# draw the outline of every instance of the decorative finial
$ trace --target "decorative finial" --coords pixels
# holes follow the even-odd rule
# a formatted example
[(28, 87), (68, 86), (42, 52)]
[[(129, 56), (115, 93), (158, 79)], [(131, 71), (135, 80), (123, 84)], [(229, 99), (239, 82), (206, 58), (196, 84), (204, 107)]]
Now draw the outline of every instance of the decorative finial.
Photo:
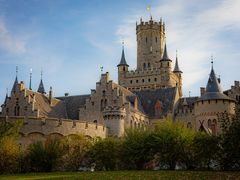
[(42, 81), (43, 74), (43, 70), (41, 68), (41, 79)]
[(176, 59), (178, 56), (178, 51), (176, 49)]
[(213, 55), (211, 55), (211, 60), (212, 68), (213, 70)]
[(100, 69), (101, 69), (101, 73), (103, 73), (103, 66), (101, 66)]
[(18, 66), (16, 66), (16, 78), (18, 75)]
[(147, 11), (149, 12), (150, 16), (150, 20), (152, 21), (151, 8), (151, 6), (149, 5), (147, 5)]
[(122, 49), (124, 49), (124, 39), (122, 39)]

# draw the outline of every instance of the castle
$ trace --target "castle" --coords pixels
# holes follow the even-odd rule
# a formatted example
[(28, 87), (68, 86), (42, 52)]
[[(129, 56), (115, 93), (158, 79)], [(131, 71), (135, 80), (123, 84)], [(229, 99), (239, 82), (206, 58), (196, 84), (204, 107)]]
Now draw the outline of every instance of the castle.
[(168, 55), (165, 37), (165, 25), (163, 21), (156, 22), (151, 19), (147, 22), (143, 22), (142, 19), (136, 25), (137, 55), (137, 68), (133, 71), (128, 70), (129, 66), (125, 57), (124, 48), (122, 48), (122, 54), (118, 66), (118, 84), (112, 81), (108, 72), (101, 75), (100, 81), (96, 83), (96, 88), (91, 90), (90, 94), (86, 95), (70, 96), (66, 93), (64, 97), (54, 97), (52, 87), (47, 94), (44, 88), (42, 77), (37, 91), (26, 88), (23, 81), (19, 82), (16, 76), (10, 95), (6, 95), (5, 101), (2, 106), (0, 120), (14, 121), (18, 119), (24, 120), (20, 132), (19, 144), (24, 147), (37, 140), (44, 140), (49, 137), (58, 137), (71, 135), (80, 133), (90, 137), (97, 137), (104, 138), (109, 136), (114, 137), (122, 137), (127, 129), (131, 128), (136, 129), (146, 129), (156, 122), (161, 120), (167, 117), (184, 122), (186, 127), (204, 131), (212, 134), (216, 134), (221, 132), (217, 119), (218, 114), (222, 112), (233, 114), (235, 106), (240, 103), (240, 86), (238, 80), (230, 89), (223, 92), (220, 86), (220, 79), (216, 77), (213, 65), (212, 67), (206, 88), (201, 88), (201, 93), (199, 97), (182, 97), (182, 72), (179, 65), (178, 58), (176, 57), (174, 68), (172, 66), (173, 61)]

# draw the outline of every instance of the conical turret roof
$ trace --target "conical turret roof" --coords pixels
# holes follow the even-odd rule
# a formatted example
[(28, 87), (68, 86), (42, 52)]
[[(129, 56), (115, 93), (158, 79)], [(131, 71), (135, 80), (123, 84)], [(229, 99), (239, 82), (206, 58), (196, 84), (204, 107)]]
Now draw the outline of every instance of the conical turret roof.
[(127, 63), (125, 58), (124, 47), (122, 49), (122, 54), (120, 62), (118, 65), (119, 66), (123, 66), (121, 65), (125, 66), (129, 66)]
[(38, 88), (38, 92), (44, 94), (46, 93), (45, 90), (42, 79), (41, 78), (40, 83)]
[(173, 72), (178, 72), (182, 73), (182, 72), (179, 67), (178, 62), (178, 57), (176, 55), (176, 59), (175, 66)]
[(205, 94), (200, 97), (199, 100), (204, 100), (221, 99), (231, 100), (236, 101), (223, 94), (221, 87), (217, 78), (215, 74), (215, 72), (213, 66), (212, 67), (207, 84)]
[(163, 57), (162, 57), (161, 61), (173, 61), (168, 57), (167, 48), (166, 41), (165, 39), (165, 44)]

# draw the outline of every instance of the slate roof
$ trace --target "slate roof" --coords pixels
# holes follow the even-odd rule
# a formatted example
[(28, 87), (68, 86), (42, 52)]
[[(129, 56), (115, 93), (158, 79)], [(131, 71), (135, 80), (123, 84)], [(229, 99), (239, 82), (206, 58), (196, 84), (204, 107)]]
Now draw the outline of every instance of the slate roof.
[(12, 88), (12, 93), (14, 90), (15, 92), (18, 84), (18, 79), (16, 75), (16, 77)]
[(86, 99), (90, 97), (90, 95), (78, 95), (74, 96), (69, 96), (61, 97), (57, 97), (57, 99), (61, 100), (64, 104), (66, 108), (67, 118), (72, 119), (79, 119), (79, 108), (85, 105)]
[(122, 50), (122, 54), (120, 62), (117, 66), (126, 65), (124, 66), (129, 66), (126, 61), (125, 57), (124, 48)]
[(162, 59), (159, 61), (172, 61), (168, 56), (166, 43), (165, 41), (164, 53)]
[(207, 100), (218, 99), (227, 100), (231, 100), (236, 101), (224, 94), (223, 93), (220, 85), (214, 71), (213, 67), (212, 67), (208, 81), (206, 88), (206, 93), (205, 91), (204, 95), (199, 98), (199, 102), (201, 100)]
[(176, 57), (175, 67), (174, 68), (173, 72), (178, 72), (182, 73), (182, 72), (179, 67), (178, 62), (178, 58)]
[(44, 94), (46, 93), (45, 90), (42, 79), (41, 79), (37, 93), (38, 92)]
[(132, 107), (134, 107), (134, 103), (136, 96), (138, 99), (138, 111), (139, 111), (145, 114), (145, 112), (140, 100), (139, 99), (137, 96), (138, 95), (129, 95), (131, 96), (127, 96), (126, 99), (127, 101), (131, 103)]
[(154, 118), (155, 116), (155, 105), (158, 100), (161, 102), (162, 114), (160, 115), (164, 116), (168, 114), (167, 113), (171, 111), (173, 107), (173, 103), (175, 98), (176, 88), (177, 87), (172, 87), (174, 88), (167, 88), (152, 90), (146, 90), (135, 92), (135, 93), (138, 97), (140, 101), (144, 111), (150, 118)]
[(52, 103), (50, 106), (49, 102), (48, 97), (43, 94), (36, 92), (34, 92), (30, 90), (26, 90), (26, 95), (31, 97), (31, 100), (35, 94), (35, 109), (39, 109), (40, 111), (40, 116), (50, 117), (59, 118), (67, 118), (66, 114), (66, 110), (65, 106), (63, 102), (57, 99), (53, 98), (52, 99)]
[[(178, 102), (178, 107), (177, 105), (178, 109), (182, 109), (184, 106), (188, 106), (188, 108), (193, 109), (194, 107), (194, 102), (195, 102), (200, 98), (198, 97), (183, 97), (185, 98), (180, 98)], [(188, 104), (185, 104), (186, 103)]]

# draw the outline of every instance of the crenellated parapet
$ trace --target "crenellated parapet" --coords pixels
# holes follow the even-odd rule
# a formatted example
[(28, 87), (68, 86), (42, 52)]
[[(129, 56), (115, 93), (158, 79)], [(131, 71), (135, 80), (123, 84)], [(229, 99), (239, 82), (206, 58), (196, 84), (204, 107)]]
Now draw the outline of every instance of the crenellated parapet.
[(0, 121), (4, 120), (10, 122), (16, 122), (14, 121), (19, 120), (23, 121), (20, 131), (21, 136), (19, 139), (19, 143), (21, 143), (21, 145), (26, 147), (30, 144), (39, 140), (45, 140), (49, 137), (55, 135), (59, 136), (59, 137), (63, 136), (67, 136), (77, 134), (81, 134), (85, 136), (93, 138), (95, 137), (106, 138), (107, 136), (107, 130), (104, 125), (92, 122), (65, 119), (51, 118), (46, 118), (26, 117), (22, 116), (16, 117), (7, 116), (5, 117), (1, 116), (3, 117), (0, 117)]

